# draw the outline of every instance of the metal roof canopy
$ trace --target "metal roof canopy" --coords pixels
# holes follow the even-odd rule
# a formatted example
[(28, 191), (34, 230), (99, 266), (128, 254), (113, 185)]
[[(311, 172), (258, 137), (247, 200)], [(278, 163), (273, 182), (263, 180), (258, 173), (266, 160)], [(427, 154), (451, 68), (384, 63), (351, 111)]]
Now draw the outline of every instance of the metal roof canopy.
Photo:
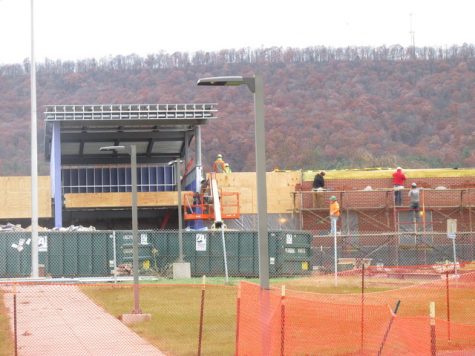
[(111, 104), (109, 105), (49, 105), (45, 107), (45, 120), (46, 124), (45, 139), (45, 154), (47, 159), (51, 160), (52, 131), (53, 123), (60, 122), (61, 152), (61, 161), (62, 165), (121, 163), (131, 163), (128, 153), (99, 151), (100, 147), (106, 146), (135, 144), (137, 148), (137, 163), (166, 163), (173, 159), (183, 156), (184, 147), (190, 143), (194, 135), (196, 126), (206, 124), (208, 120), (216, 118), (216, 104)]

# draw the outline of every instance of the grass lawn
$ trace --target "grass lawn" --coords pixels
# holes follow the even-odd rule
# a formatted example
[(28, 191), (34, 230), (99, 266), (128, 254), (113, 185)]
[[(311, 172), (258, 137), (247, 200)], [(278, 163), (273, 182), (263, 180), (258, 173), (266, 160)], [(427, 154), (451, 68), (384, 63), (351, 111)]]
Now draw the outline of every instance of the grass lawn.
[[(132, 326), (132, 329), (163, 351), (175, 355), (193, 355), (197, 353), (201, 294), (200, 279), (194, 279), (195, 285), (187, 284), (146, 284), (140, 286), (141, 306), (143, 311), (152, 314), (152, 320)], [(207, 282), (202, 346), (203, 355), (226, 355), (233, 354), (235, 345), (236, 303), (237, 289), (236, 285), (218, 285), (213, 283), (223, 282), (222, 278), (209, 278)], [(389, 305), (394, 306), (397, 300), (401, 300), (400, 316), (426, 316), (429, 301), (435, 301), (438, 309), (438, 317), (445, 321), (445, 293), (444, 284), (425, 285), (403, 280), (366, 278), (365, 283), (365, 298), (368, 304)], [(334, 281), (332, 276), (320, 276), (316, 277), (271, 279), (271, 286), (277, 288), (285, 284), (289, 297), (292, 291), (309, 292), (312, 299), (345, 304), (359, 304), (361, 300), (361, 281), (359, 277), (340, 278), (338, 288), (333, 285)], [(113, 315), (117, 316), (131, 311), (133, 303), (132, 285), (120, 284), (115, 286), (82, 286), (82, 290), (99, 305)], [(451, 315), (454, 322), (475, 325), (475, 315), (471, 307), (475, 301), (475, 295), (470, 287), (451, 290)], [(230, 284), (237, 284), (238, 279), (231, 279)], [(446, 350), (450, 348), (446, 345), (439, 345)], [(250, 280), (257, 284), (259, 280)], [(170, 283), (178, 281), (168, 280)]]
[(0, 356), (9, 356), (14, 354), (14, 344), (9, 322), (9, 317), (8, 317), (6, 308), (3, 302), (3, 296), (4, 292), (0, 291), (0, 350)]
[[(181, 285), (160, 285), (145, 285), (140, 287), (140, 303), (143, 311), (152, 314), (152, 320), (131, 326), (133, 330), (163, 351), (176, 355), (193, 355), (197, 354), (198, 344), (201, 292), (201, 286)], [(209, 355), (229, 355), (234, 353), (236, 307), (236, 298), (237, 288), (228, 286), (210, 286), (205, 291), (205, 306), (202, 348), (202, 353)], [(117, 316), (131, 311), (133, 304), (133, 295), (131, 286), (113, 287), (104, 286), (98, 287), (88, 286), (81, 288), (87, 295), (111, 314)]]

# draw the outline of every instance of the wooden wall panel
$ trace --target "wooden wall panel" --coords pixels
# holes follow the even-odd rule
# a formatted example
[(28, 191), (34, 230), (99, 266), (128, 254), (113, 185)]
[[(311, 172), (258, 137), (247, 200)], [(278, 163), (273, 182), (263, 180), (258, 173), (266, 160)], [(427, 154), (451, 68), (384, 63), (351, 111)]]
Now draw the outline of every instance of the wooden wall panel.
[[(300, 171), (276, 171), (266, 173), (267, 187), (267, 201), (269, 213), (288, 213), (292, 212), (294, 208), (293, 201), (293, 193), (296, 185), (300, 183), (301, 178)], [(227, 192), (240, 192), (241, 214), (257, 214), (256, 174), (253, 172), (234, 172), (230, 174), (217, 174), (218, 187)]]
[[(0, 219), (12, 219), (31, 218), (31, 177), (27, 176), (12, 176), (10, 177), (0, 177)], [(48, 218), (52, 217), (51, 200), (51, 187), (50, 178), (47, 176), (40, 176), (38, 179), (38, 216), (41, 218)]]
[[(65, 208), (103, 208), (126, 207), (131, 207), (131, 193), (122, 192), (124, 193), (85, 193), (65, 194)], [(177, 192), (138, 192), (138, 207), (155, 207), (178, 206), (178, 197)], [(187, 191), (182, 191), (182, 202), (183, 200), (183, 195)]]

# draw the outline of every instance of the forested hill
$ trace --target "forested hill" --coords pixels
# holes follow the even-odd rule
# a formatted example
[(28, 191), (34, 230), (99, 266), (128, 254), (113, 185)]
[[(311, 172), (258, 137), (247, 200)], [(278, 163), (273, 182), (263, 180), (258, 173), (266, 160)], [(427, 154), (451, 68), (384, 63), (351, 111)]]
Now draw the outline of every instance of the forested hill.
[[(143, 57), (133, 55), (75, 61), (46, 61), (37, 65), (40, 174), (48, 173), (43, 151), (44, 126), (43, 106), (50, 104), (172, 103), (209, 102), (218, 103), (219, 118), (203, 129), (203, 152), (208, 168), (216, 153), (222, 153), (235, 171), (254, 171), (254, 116), (252, 94), (244, 87), (227, 88), (196, 87), (196, 80), (201, 77), (224, 75), (251, 75), (258, 72), (263, 76), (265, 89), (267, 148), (267, 169), (306, 169), (392, 166), (399, 165), (409, 168), (428, 167), (475, 167), (475, 48), (471, 44), (447, 49), (393, 47), (336, 49), (321, 47), (298, 49), (272, 48), (229, 50), (212, 53), (160, 53)], [(0, 175), (27, 175), (30, 171), (30, 125), (29, 62), (21, 64), (0, 66)]]

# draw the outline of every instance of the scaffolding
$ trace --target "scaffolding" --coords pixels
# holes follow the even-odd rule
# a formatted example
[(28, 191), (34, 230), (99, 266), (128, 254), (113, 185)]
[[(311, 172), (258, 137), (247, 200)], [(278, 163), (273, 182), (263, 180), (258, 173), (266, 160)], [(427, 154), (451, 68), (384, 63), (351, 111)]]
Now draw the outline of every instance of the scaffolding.
[(342, 234), (348, 234), (355, 231), (364, 232), (400, 232), (406, 230), (401, 227), (407, 225), (418, 225), (412, 230), (419, 231), (427, 231), (442, 232), (446, 230), (446, 219), (458, 218), (460, 230), (473, 232), (475, 205), (475, 189), (471, 188), (465, 189), (421, 189), (420, 214), (414, 222), (413, 211), (409, 206), (407, 194), (408, 190), (404, 190), (402, 206), (395, 206), (394, 201), (394, 191), (390, 189), (363, 190), (327, 191), (297, 191), (293, 192), (294, 213), (300, 213), (300, 228), (304, 230), (325, 231), (329, 229), (328, 208), (329, 197), (333, 195), (337, 197), (342, 215)]
[[(339, 256), (346, 258), (373, 258), (390, 265), (427, 264), (452, 258), (450, 242), (447, 236), (447, 219), (457, 219), (459, 232), (457, 236), (460, 253), (463, 260), (475, 260), (475, 237), (473, 222), (473, 216), (475, 212), (475, 189), (421, 189), (420, 209), (419, 213), (410, 208), (406, 189), (402, 206), (395, 206), (394, 201), (394, 191), (390, 189), (334, 191), (294, 191), (294, 212), (300, 216), (300, 229), (313, 232), (314, 256), (323, 260), (331, 255), (332, 245), (328, 204), (330, 195), (336, 196), (340, 204), (341, 215), (339, 220), (338, 243), (341, 249)], [(314, 261), (314, 265), (322, 262)]]

